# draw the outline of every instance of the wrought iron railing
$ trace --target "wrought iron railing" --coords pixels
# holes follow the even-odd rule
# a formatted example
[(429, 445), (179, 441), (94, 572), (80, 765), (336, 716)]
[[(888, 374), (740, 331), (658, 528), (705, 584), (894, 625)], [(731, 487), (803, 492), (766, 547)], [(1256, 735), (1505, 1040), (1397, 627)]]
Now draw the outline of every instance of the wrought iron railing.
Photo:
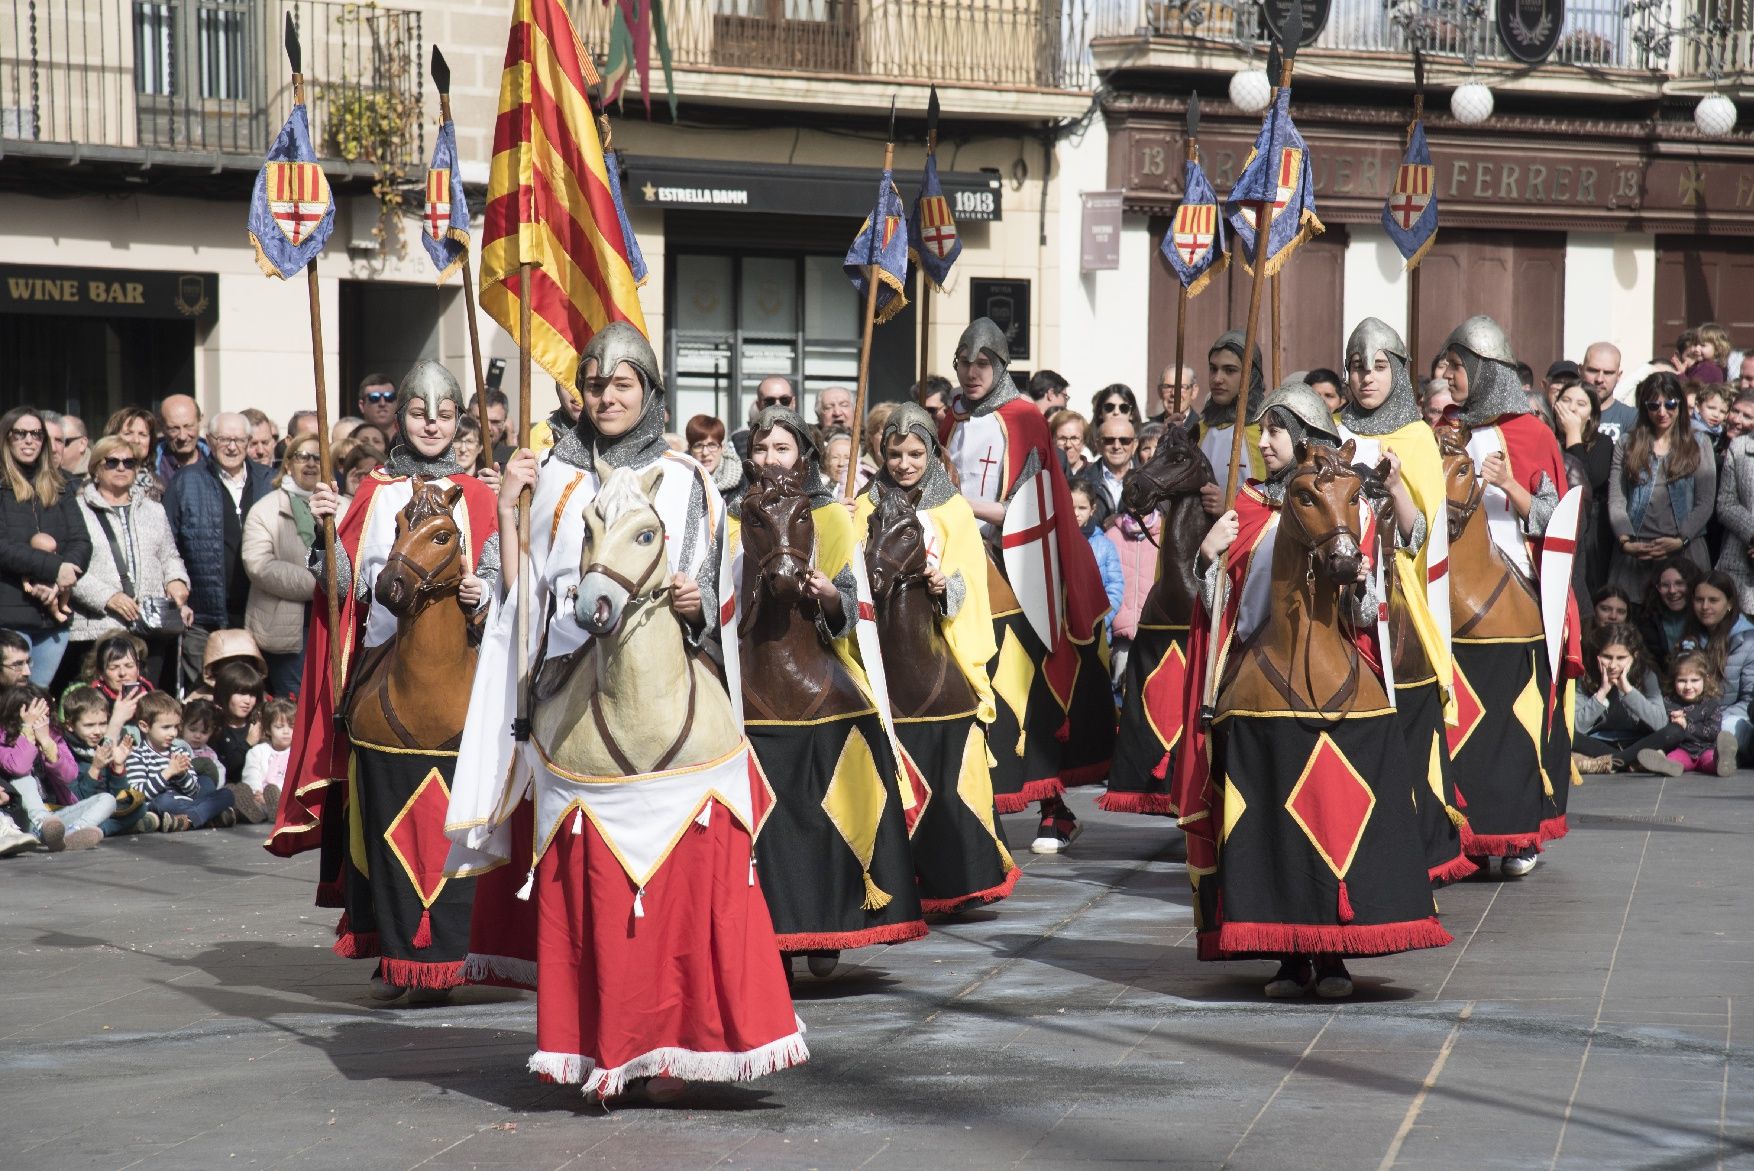
[[(1083, 91), (1091, 85), (1088, 23), (1094, 0), (669, 0), (665, 7), (674, 62), (679, 69), (717, 68), (750, 73), (801, 73), (841, 80), (874, 79)], [(599, 55), (606, 51), (614, 8), (594, 0), (575, 0), (575, 18), (586, 46)]]
[(308, 99), (320, 154), (383, 165), (420, 158), (421, 19), (418, 12), (333, 0), (0, 0), (0, 140), (65, 146), (76, 157), (84, 151), (150, 155), (260, 155), (290, 108), (290, 78), (281, 47), (283, 14), (291, 13), (301, 32)]

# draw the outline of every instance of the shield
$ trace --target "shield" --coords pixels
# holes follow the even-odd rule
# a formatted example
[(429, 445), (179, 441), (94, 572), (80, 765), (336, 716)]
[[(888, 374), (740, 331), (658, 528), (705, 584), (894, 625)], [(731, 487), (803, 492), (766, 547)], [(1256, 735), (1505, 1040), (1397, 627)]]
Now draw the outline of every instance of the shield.
[(451, 172), (447, 167), (427, 171), (426, 194), (426, 205), (423, 220), (428, 236), (435, 241), (445, 241), (450, 226), (451, 212)]
[(1389, 210), (1404, 231), (1411, 231), (1431, 201), (1434, 167), (1429, 164), (1403, 164), (1399, 167), (1395, 186), (1389, 202)]
[(955, 246), (959, 236), (945, 196), (940, 195), (922, 197), (920, 204), (920, 243), (941, 260), (947, 258)]
[(303, 244), (321, 221), (329, 208), (331, 195), (327, 180), (318, 164), (301, 162), (270, 162), (265, 166), (269, 210), (274, 223), (294, 246)]
[[(1297, 196), (1303, 161), (1303, 151), (1296, 148), (1282, 147), (1273, 208), (1274, 217)], [(1252, 228), (1256, 227), (1254, 207), (1246, 204), (1240, 211)]]
[(1001, 540), (1006, 575), (1027, 621), (1045, 646), (1052, 650), (1063, 642), (1062, 619), (1063, 588), (1051, 482), (1045, 468), (1036, 471), (1018, 487), (1006, 509)]
[(1559, 680), (1559, 665), (1565, 642), (1565, 625), (1571, 586), (1571, 572), (1576, 550), (1583, 490), (1579, 487), (1568, 491), (1553, 512), (1542, 541), (1539, 576), (1543, 625), (1552, 680)]
[(185, 274), (178, 277), (174, 302), (179, 312), (188, 317), (199, 317), (206, 313), (209, 303), (205, 278), (197, 274)]
[(1184, 204), (1177, 208), (1172, 228), (1174, 249), (1188, 267), (1195, 267), (1213, 247), (1218, 208), (1212, 203), (1190, 205)]

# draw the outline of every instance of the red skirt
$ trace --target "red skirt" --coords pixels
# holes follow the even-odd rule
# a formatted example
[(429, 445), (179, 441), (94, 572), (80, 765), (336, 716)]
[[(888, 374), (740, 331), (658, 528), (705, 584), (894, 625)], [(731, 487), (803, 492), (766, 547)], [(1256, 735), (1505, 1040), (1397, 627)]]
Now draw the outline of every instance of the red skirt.
[(801, 1021), (794, 1014), (767, 906), (751, 869), (751, 837), (726, 808), (713, 801), (708, 826), (691, 825), (647, 887), (637, 890), (589, 818), (566, 822), (536, 868), (532, 897), (537, 906), (538, 1048), (528, 1067), (548, 1081), (583, 1084), (585, 1093), (607, 1097), (623, 1092), (627, 1079), (663, 1075), (694, 1081), (741, 1081), (797, 1065), (808, 1059)]

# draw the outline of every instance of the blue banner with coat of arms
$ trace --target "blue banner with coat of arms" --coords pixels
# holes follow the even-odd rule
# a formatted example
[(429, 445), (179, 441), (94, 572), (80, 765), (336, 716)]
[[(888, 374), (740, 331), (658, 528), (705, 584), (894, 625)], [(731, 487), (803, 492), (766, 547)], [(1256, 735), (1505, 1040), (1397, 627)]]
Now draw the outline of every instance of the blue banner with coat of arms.
[(444, 284), (463, 262), (470, 246), (469, 213), (462, 181), (457, 167), (454, 123), (447, 120), (440, 128), (426, 179), (426, 202), (422, 217), (422, 243), (439, 273), (438, 284)]
[(1225, 245), (1224, 225), (1216, 194), (1199, 163), (1190, 159), (1185, 165), (1182, 200), (1176, 209), (1170, 228), (1161, 245), (1161, 251), (1191, 298), (1200, 294), (1212, 277), (1223, 271), (1230, 260)]
[(909, 223), (910, 255), (930, 282), (942, 290), (953, 265), (960, 255), (962, 244), (949, 204), (940, 186), (935, 151), (927, 154), (920, 191), (914, 203)]
[(266, 162), (255, 182), (248, 219), (248, 235), (255, 249), (257, 262), (265, 275), (282, 279), (296, 275), (322, 251), (334, 227), (335, 209), (331, 189), (317, 161), (311, 140), (306, 107), (296, 104), (268, 152)]
[(1317, 214), (1306, 142), (1293, 124), (1289, 109), (1291, 90), (1281, 87), (1272, 106), (1268, 110), (1250, 156), (1226, 203), (1225, 210), (1245, 267), (1251, 271), (1256, 242), (1255, 218), (1258, 204), (1270, 203), (1265, 276), (1275, 275), (1304, 241), (1325, 230)]
[(1439, 209), (1435, 189), (1435, 169), (1421, 121), (1413, 124), (1406, 151), (1398, 168), (1394, 186), (1383, 208), (1382, 221), (1387, 232), (1403, 256), (1405, 270), (1410, 271), (1417, 267), (1435, 241), (1438, 227)]
[(880, 324), (889, 320), (907, 306), (906, 288), (909, 242), (904, 208), (890, 168), (883, 172), (874, 209), (864, 222), (843, 261), (843, 269), (862, 299), (867, 295), (867, 278), (878, 281), (875, 321)]

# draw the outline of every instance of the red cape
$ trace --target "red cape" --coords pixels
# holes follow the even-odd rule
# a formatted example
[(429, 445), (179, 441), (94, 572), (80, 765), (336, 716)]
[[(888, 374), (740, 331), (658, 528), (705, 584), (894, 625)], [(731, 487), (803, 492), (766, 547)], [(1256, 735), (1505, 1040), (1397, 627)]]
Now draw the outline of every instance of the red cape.
[[(1068, 486), (1043, 415), (1031, 401), (1020, 397), (1002, 405), (995, 413), (1006, 433), (1006, 458), (1000, 499), (1008, 503), (1031, 452), (1035, 452), (1038, 464), (1049, 477), (1053, 499), (1054, 519), (1065, 598), (1060, 630), (1044, 664), (1045, 677), (1063, 707), (1069, 707), (1079, 664), (1078, 645), (1087, 645), (1100, 634), (1109, 605), (1094, 556), (1075, 519)], [(940, 443), (947, 445), (956, 420), (949, 413), (940, 424)]]
[[(351, 757), (350, 741), (336, 720), (330, 670), (330, 635), (325, 576), (319, 577), (312, 605), (300, 696), (297, 728), (279, 810), (265, 849), (286, 858), (321, 846), (326, 790), (332, 782), (346, 779)], [(450, 481), (463, 487), (463, 503), (469, 515), (472, 565), (478, 565), (487, 538), (497, 532), (497, 495), (472, 476), (457, 474)], [(364, 481), (337, 528), (336, 539), (351, 564), (357, 568), (359, 545), (375, 492), (408, 478), (389, 475), (380, 468)], [(366, 611), (350, 590), (339, 601), (341, 639), (340, 668), (344, 690), (363, 632)]]
[[(1502, 416), (1496, 422), (1513, 478), (1529, 492), (1534, 493), (1543, 474), (1562, 496), (1568, 481), (1563, 455), (1553, 431), (1535, 415), (1524, 413)], [(1584, 674), (1580, 633), (1581, 627), (1574, 593), (1568, 599), (1561, 674), (1568, 678), (1578, 678)], [(1540, 557), (1546, 543), (1541, 537), (1530, 540), (1533, 563), (1538, 573)]]

